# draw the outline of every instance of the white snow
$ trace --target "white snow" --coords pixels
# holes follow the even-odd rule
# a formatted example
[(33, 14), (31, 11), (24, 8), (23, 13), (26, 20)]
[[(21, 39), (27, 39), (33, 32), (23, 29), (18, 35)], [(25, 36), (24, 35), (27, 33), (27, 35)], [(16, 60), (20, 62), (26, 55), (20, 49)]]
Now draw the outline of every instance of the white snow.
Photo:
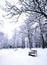
[(34, 49), (38, 50), (37, 51), (38, 56), (36, 57), (29, 56), (28, 53), (28, 52), (31, 50), (26, 48), (24, 49), (0, 49), (0, 65), (47, 65), (47, 48), (44, 49), (40, 48), (32, 48)]

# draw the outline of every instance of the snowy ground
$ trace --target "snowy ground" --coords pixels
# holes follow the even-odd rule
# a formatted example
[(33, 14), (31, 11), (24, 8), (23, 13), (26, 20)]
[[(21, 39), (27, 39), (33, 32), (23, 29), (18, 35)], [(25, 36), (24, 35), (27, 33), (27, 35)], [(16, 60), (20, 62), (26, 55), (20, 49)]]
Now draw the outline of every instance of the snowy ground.
[(30, 50), (26, 48), (24, 49), (16, 49), (18, 50), (12, 49), (3, 49), (1, 50), (0, 48), (0, 65), (47, 65), (47, 48), (43, 49), (42, 48), (38, 48), (36, 49), (38, 54), (38, 56), (36, 57), (28, 56), (28, 53)]

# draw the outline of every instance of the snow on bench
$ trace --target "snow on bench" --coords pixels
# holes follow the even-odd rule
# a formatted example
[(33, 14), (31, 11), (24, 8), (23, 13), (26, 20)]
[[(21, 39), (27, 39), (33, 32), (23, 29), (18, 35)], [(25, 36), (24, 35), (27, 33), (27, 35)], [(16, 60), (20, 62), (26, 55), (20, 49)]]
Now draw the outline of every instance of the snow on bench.
[(36, 57), (37, 55), (37, 50), (31, 50), (31, 53), (30, 51), (28, 55), (31, 56)]

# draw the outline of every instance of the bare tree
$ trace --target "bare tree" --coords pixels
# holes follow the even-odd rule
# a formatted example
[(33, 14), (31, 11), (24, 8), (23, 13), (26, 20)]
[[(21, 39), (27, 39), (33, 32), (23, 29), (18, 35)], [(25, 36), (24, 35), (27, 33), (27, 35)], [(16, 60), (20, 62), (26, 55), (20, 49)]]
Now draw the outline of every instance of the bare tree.
[[(39, 18), (39, 27), (40, 27), (41, 40), (42, 39), (42, 48), (45, 48), (45, 45), (44, 45), (45, 44), (45, 41), (44, 41), (44, 36), (43, 36), (43, 28), (42, 28), (41, 20), (40, 20), (41, 18)], [(41, 17), (41, 16), (40, 16)]]
[(0, 48), (7, 48), (8, 46), (8, 39), (7, 35), (2, 32), (0, 32)]
[[(10, 16), (9, 18), (11, 18), (16, 15), (18, 15), (17, 19), (18, 21), (18, 19), (23, 12), (26, 13), (31, 14), (32, 16), (32, 12), (38, 13), (38, 15), (40, 15), (46, 18), (47, 20), (47, 0), (18, 0), (20, 1), (18, 3), (23, 6), (19, 9), (17, 6), (13, 5), (7, 1), (5, 1), (6, 5), (6, 7), (5, 9), (2, 5), (1, 8), (6, 11), (4, 12), (8, 12), (7, 13), (6, 17), (7, 16), (11, 15)], [(39, 20), (39, 23), (41, 31), (42, 38), (43, 38), (41, 25)], [(29, 36), (31, 35), (28, 35), (29, 39), (30, 37)], [(29, 29), (28, 32), (29, 34)], [(36, 15), (37, 15), (37, 14), (36, 13)], [(34, 18), (34, 20), (35, 20), (35, 19)], [(44, 43), (44, 40), (43, 41)]]
[[(31, 26), (36, 22), (30, 22), (32, 21), (28, 19), (24, 21), (24, 25), (21, 25), (20, 28), (22, 30), (18, 31), (23, 34), (24, 34), (25, 38), (28, 37), (29, 44), (29, 48), (30, 48), (34, 47), (32, 45), (32, 31)], [(29, 18), (30, 18), (30, 17), (29, 16)]]
[(16, 15), (18, 15), (18, 19), (19, 17), (22, 13), (23, 12), (34, 12), (38, 13), (42, 15), (47, 19), (47, 0), (19, 0), (19, 3), (23, 6), (19, 9), (17, 6), (13, 5), (10, 5), (12, 4), (7, 1), (5, 1), (5, 5), (6, 7), (5, 9), (2, 5), (1, 7), (4, 11), (5, 10), (6, 13), (7, 11), (7, 15), (5, 16), (9, 16), (10, 14), (10, 18)]

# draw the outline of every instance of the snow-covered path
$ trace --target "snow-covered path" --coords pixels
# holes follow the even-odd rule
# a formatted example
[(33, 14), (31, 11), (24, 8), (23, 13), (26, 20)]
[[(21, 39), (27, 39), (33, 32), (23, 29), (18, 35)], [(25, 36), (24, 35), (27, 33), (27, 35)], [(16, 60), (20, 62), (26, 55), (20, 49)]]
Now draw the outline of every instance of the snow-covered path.
[(38, 56), (36, 57), (28, 56), (28, 53), (30, 50), (26, 48), (27, 49), (17, 49), (15, 52), (15, 49), (4, 49), (0, 50), (0, 65), (47, 65), (47, 48), (43, 49), (39, 48), (41, 49), (37, 48), (37, 50)]

